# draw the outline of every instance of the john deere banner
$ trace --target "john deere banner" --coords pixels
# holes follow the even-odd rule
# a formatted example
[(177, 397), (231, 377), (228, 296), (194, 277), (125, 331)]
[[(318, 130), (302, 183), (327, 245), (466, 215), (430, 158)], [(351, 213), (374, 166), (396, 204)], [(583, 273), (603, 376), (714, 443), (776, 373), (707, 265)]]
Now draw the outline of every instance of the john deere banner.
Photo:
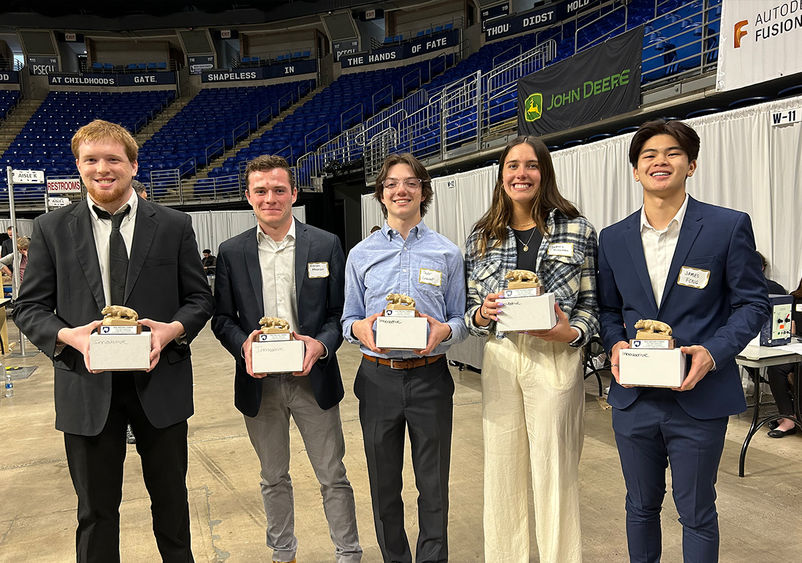
[(589, 50), (518, 80), (518, 132), (523, 135), (542, 135), (567, 129), (630, 111), (638, 107), (640, 99), (640, 69), (643, 34), (643, 28), (639, 27)]
[(722, 4), (717, 71), (717, 90), (722, 91), (735, 89), (797, 73), (802, 72), (802, 58), (799, 53), (802, 48), (802, 0), (725, 0)]

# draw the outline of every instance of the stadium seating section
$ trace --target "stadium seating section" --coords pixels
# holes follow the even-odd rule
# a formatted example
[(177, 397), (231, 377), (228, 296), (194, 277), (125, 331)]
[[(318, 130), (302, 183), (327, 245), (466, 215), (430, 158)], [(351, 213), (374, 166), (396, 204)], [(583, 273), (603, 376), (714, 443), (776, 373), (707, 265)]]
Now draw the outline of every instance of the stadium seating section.
[[(427, 94), (405, 108), (411, 114), (442, 93), (445, 87), (480, 73), (484, 75), (535, 47), (553, 41), (556, 48), (551, 65), (634, 27), (644, 25), (642, 84), (661, 84), (687, 72), (713, 69), (716, 62), (721, 9), (720, 0), (683, 2), (679, 0), (633, 0), (626, 5), (608, 5), (536, 33), (491, 42), (456, 64), (453, 54), (399, 67), (344, 74), (288, 114), (284, 111), (316, 87), (314, 79), (269, 86), (204, 88), (141, 147), (139, 178), (149, 184), (151, 172), (176, 169), (180, 177), (190, 177), (245, 138), (251, 141), (195, 183), (195, 195), (211, 190), (217, 178), (239, 174), (247, 160), (265, 153), (282, 154), (292, 163), (421, 87)], [(0, 165), (45, 169), (48, 176), (74, 175), (74, 164), (68, 142), (77, 127), (96, 117), (119, 122), (135, 133), (174, 100), (175, 91), (123, 93), (51, 92), (0, 159)], [(450, 113), (444, 141), (440, 125), (427, 122), (401, 133), (394, 148), (425, 157), (439, 151), (444, 142), (451, 148), (476, 137), (477, 121), (476, 103), (466, 103), (464, 109)], [(481, 99), (482, 112), (490, 126), (513, 119), (517, 112), (517, 93), (511, 87)], [(131, 63), (122, 68), (96, 61), (92, 71), (146, 71), (167, 69), (165, 62)], [(0, 91), (0, 120), (18, 102), (19, 92)], [(407, 39), (448, 30), (452, 23), (409, 33)], [(243, 56), (240, 66), (254, 66), (271, 62), (256, 56)], [(277, 61), (310, 57), (309, 51), (281, 54)], [(257, 137), (252, 136), (261, 126), (279, 116), (270, 129)], [(401, 34), (385, 38), (385, 44), (405, 41)], [(579, 143), (609, 136), (605, 133)], [(2, 177), (0, 189), (7, 191)]]

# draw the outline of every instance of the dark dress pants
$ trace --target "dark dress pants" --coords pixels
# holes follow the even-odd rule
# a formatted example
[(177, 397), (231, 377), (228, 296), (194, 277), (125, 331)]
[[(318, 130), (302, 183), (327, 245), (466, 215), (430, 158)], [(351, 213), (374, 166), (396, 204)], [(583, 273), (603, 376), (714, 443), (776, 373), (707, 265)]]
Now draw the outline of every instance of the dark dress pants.
[(445, 357), (432, 364), (408, 370), (393, 369), (363, 359), (356, 377), (354, 389), (359, 401), (359, 411), (366, 455), (377, 539), (385, 562), (412, 562), (410, 549), (404, 526), (404, 507), (402, 499), (402, 472), (404, 457), (405, 431), (409, 431), (413, 466), (418, 493), (418, 515), (419, 531), (415, 559), (419, 562), (448, 561), (447, 525), (448, 521), (448, 488), (452, 426), (454, 384)]
[(793, 397), (793, 387), (787, 376), (794, 371), (794, 364), (784, 364), (782, 365), (767, 367), (767, 376), (773, 397), (774, 397), (778, 412), (781, 415), (793, 416), (794, 412)]
[(119, 543), (119, 507), (122, 496), (123, 466), (126, 453), (126, 427), (129, 421), (136, 437), (136, 448), (140, 456), (144, 481), (150, 496), (154, 534), (163, 562), (192, 562), (186, 482), (187, 462), (187, 421), (159, 429), (151, 425), (142, 409), (134, 384), (134, 375), (130, 373), (116, 373), (113, 377), (113, 387), (109, 416), (101, 433), (96, 436), (85, 436), (65, 433), (65, 446), (70, 473), (78, 499), (78, 525), (76, 533), (77, 562), (120, 562)]
[(634, 403), (625, 409), (613, 409), (613, 427), (627, 490), (626, 503), (626, 525), (630, 561), (640, 563), (658, 563), (661, 556), (661, 536), (660, 513), (666, 489), (665, 470), (670, 463), (674, 501), (683, 527), (683, 554), (685, 563), (713, 563), (718, 561), (719, 535), (715, 485), (719, 463), (722, 454), (728, 418), (702, 420), (691, 417), (673, 399), (674, 392), (667, 389), (646, 389)]

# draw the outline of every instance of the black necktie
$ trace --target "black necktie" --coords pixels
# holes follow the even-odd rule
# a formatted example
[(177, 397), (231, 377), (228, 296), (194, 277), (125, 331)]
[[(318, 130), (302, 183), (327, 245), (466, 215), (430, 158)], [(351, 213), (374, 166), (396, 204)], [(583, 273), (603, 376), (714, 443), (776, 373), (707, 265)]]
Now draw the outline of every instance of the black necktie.
[(130, 206), (126, 205), (123, 210), (113, 215), (102, 209), (94, 206), (95, 211), (100, 219), (111, 221), (112, 227), (109, 239), (110, 305), (123, 305), (124, 300), (128, 263), (128, 256), (124, 240), (120, 230), (121, 223), (130, 211)]

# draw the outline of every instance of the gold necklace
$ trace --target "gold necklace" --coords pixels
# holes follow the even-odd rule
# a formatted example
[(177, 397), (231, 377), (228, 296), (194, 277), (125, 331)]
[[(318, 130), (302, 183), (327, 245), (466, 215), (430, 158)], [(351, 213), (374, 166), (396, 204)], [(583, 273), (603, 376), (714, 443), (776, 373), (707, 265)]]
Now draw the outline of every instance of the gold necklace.
[(534, 233), (537, 229), (533, 227), (529, 238), (525, 244), (520, 238), (519, 238), (515, 232), (515, 229), (513, 229), (514, 235), (517, 240), (523, 245), (523, 250), (524, 252), (528, 252), (529, 248), (528, 244), (532, 240)]

